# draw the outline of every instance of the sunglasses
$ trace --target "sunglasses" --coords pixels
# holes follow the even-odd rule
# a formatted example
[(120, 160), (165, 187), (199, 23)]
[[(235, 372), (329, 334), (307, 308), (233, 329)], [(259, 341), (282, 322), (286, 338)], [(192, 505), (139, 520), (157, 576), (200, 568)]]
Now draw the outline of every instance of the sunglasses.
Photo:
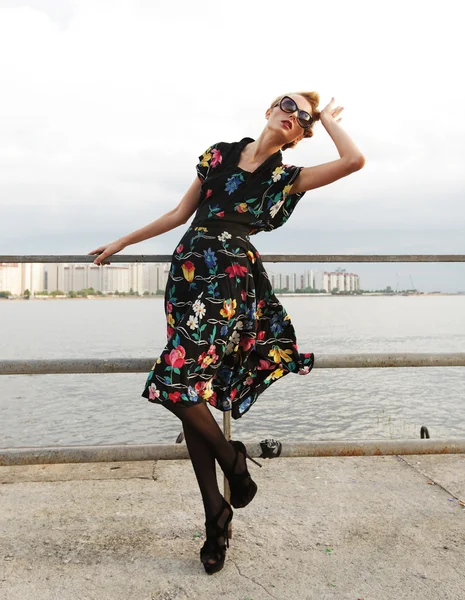
[(313, 117), (306, 111), (300, 110), (294, 100), (288, 96), (284, 96), (278, 103), (273, 106), (279, 106), (282, 111), (286, 113), (293, 113), (298, 110), (297, 121), (300, 126), (305, 129), (311, 126), (313, 121)]

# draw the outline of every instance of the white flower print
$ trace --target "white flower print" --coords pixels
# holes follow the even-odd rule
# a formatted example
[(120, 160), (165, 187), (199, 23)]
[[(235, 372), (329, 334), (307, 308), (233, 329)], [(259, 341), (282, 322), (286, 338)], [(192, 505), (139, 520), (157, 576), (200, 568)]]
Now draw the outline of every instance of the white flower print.
[(284, 198), (278, 202), (271, 207), (270, 212), (270, 216), (273, 218), (279, 210), (284, 202)]
[(197, 299), (194, 303), (192, 307), (193, 310), (196, 314), (197, 318), (202, 319), (203, 317), (206, 313), (206, 309), (204, 304), (200, 302), (201, 301)]
[(187, 322), (187, 326), (188, 326), (192, 329), (196, 329), (198, 326), (198, 320), (196, 316), (192, 315), (190, 315), (189, 319)]
[(284, 172), (284, 168), (282, 167), (276, 167), (272, 174), (272, 178), (273, 182), (276, 182), (280, 180), (282, 175)]
[(235, 343), (229, 342), (226, 347), (225, 350), (225, 354), (227, 355), (231, 353), (234, 349), (236, 345)]
[(160, 394), (160, 390), (157, 389), (155, 384), (153, 382), (149, 387), (149, 395), (150, 399), (152, 399), (159, 398)]
[(230, 239), (232, 236), (229, 232), (225, 231), (223, 233), (216, 237), (222, 242), (226, 240), (226, 239)]
[(229, 339), (230, 340), (235, 344), (239, 343), (240, 339), (240, 335), (237, 331), (233, 331)]

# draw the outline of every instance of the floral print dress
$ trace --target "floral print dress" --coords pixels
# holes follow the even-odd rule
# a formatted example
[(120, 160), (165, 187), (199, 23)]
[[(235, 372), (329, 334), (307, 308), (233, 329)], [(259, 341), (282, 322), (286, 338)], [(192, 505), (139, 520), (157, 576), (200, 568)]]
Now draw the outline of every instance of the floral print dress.
[(222, 411), (231, 411), (234, 419), (240, 418), (269, 386), (289, 373), (308, 374), (314, 365), (314, 353), (300, 353), (291, 319), (275, 295), (258, 251), (250, 241), (250, 236), (263, 231), (272, 231), (286, 222), (305, 192), (290, 194), (292, 184), (303, 167), (282, 164), (282, 152), (278, 151), (269, 157), (252, 173), (237, 166), (244, 147), (255, 140), (247, 137), (238, 142), (217, 142), (198, 157), (197, 173), (202, 182), (199, 205), (193, 220), (174, 250), (164, 301), (167, 331), (167, 344), (148, 375), (142, 395), (151, 402), (167, 405), (172, 402), (190, 406), (204, 401)]

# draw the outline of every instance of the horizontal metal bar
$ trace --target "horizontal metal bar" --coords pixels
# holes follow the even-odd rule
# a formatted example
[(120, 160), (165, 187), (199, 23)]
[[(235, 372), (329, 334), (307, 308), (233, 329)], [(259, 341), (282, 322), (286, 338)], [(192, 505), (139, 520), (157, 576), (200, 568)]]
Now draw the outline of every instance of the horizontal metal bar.
[[(137, 373), (150, 371), (154, 364), (154, 358), (133, 358), (87, 359), (40, 359), (0, 360), (0, 375), (66, 374), (79, 373)], [(319, 354), (315, 357), (314, 368), (339, 368), (422, 367), (452, 367), (465, 366), (465, 352), (454, 352), (450, 353), (351, 353)]]
[[(262, 262), (281, 262), (342, 263), (367, 263), (390, 262), (465, 262), (465, 255), (455, 254), (420, 254), (390, 255), (338, 254), (334, 255), (310, 254), (260, 254)], [(0, 263), (92, 263), (97, 255), (0, 255)], [(173, 255), (126, 255), (116, 254), (109, 257), (109, 263), (139, 263), (162, 262), (171, 262)]]
[[(16, 448), (0, 449), (0, 466), (40, 464), (103, 462), (186, 459), (189, 455), (186, 444), (113, 445)], [(282, 441), (281, 457), (369, 456), (423, 454), (465, 454), (465, 439), (453, 438), (433, 441), (429, 439), (417, 440), (406, 439), (392, 440), (372, 440), (299, 442), (289, 441)], [(249, 456), (260, 458), (261, 448), (259, 443), (246, 443)]]

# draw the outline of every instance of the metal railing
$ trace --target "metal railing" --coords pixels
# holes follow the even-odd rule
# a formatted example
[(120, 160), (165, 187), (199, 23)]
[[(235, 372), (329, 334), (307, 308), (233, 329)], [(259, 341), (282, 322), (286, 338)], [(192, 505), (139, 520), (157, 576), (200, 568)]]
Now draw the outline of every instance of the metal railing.
[[(187, 447), (177, 444), (79, 446), (44, 448), (22, 448), (0, 449), (0, 465), (39, 464), (43, 463), (167, 459), (188, 458)], [(439, 441), (405, 439), (401, 440), (363, 440), (351, 442), (345, 441), (297, 442), (283, 443), (279, 456), (350, 456), (363, 455), (465, 453), (465, 439), (447, 439)], [(0, 360), (0, 375), (21, 375), (87, 373), (132, 373), (147, 372), (153, 367), (154, 357), (133, 359), (122, 358), (100, 359)], [(323, 354), (316, 356), (313, 368), (371, 368), (410, 367), (465, 367), (465, 352), (447, 353), (409, 353)], [(465, 262), (465, 255), (261, 255), (262, 262)], [(80, 255), (0, 255), (0, 263), (84, 263), (93, 262), (96, 256)], [(172, 255), (117, 255), (111, 256), (111, 263), (170, 262)], [(223, 415), (223, 427), (226, 439), (231, 439), (231, 413), (226, 411)], [(263, 457), (263, 447), (258, 443), (247, 448), (252, 457)]]

